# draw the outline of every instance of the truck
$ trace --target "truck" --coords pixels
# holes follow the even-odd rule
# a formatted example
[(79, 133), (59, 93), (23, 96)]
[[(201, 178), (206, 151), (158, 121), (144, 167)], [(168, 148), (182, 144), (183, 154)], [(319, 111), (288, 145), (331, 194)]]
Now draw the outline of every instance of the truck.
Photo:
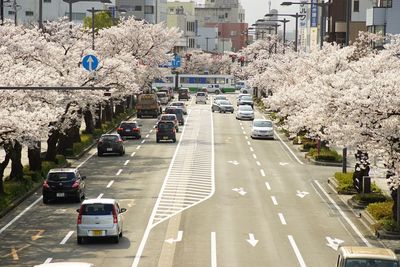
[(142, 118), (144, 116), (151, 116), (155, 118), (157, 118), (162, 112), (161, 104), (159, 100), (158, 99), (156, 94), (140, 94), (137, 101), (136, 106), (137, 116), (138, 118)]

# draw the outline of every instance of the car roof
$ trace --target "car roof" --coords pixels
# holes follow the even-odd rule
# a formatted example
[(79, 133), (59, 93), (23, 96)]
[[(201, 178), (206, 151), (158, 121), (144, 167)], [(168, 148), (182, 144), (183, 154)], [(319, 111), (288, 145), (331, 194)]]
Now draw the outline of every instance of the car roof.
[(254, 122), (262, 121), (269, 122), (273, 122), (271, 120), (265, 119), (254, 119), (253, 123)]
[(396, 254), (391, 250), (390, 249), (382, 248), (371, 247), (353, 246), (342, 246), (341, 248), (340, 246), (340, 251), (344, 257), (345, 258), (359, 258), (372, 259), (393, 260), (397, 260)]
[(53, 168), (55, 169), (51, 169), (50, 168), (49, 173), (64, 172), (76, 172), (79, 170), (75, 168)]
[(38, 265), (33, 266), (35, 267), (94, 267), (94, 264), (90, 263), (78, 262), (58, 262), (56, 263), (46, 263)]
[(120, 137), (120, 135), (116, 133), (114, 134), (102, 134), (101, 137), (110, 136), (115, 136)]
[(173, 114), (170, 113), (166, 114), (161, 114), (161, 118), (163, 116), (175, 116), (176, 118), (176, 114)]
[(93, 204), (97, 203), (108, 204), (113, 204), (117, 202), (115, 199), (101, 198), (99, 198), (94, 199), (87, 199), (82, 202), (82, 206), (84, 204)]
[(174, 101), (173, 103), (172, 101), (170, 105), (176, 104), (180, 104), (184, 105), (185, 103), (182, 101)]

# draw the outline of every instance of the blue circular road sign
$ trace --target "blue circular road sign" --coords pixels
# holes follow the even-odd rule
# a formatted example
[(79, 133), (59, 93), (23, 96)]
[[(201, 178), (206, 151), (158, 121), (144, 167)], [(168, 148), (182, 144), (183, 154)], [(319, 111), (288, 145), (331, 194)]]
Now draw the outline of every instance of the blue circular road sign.
[(92, 55), (85, 55), (87, 56), (83, 57), (82, 62), (83, 68), (89, 71), (95, 71), (97, 69), (99, 61), (98, 60), (96, 56)]

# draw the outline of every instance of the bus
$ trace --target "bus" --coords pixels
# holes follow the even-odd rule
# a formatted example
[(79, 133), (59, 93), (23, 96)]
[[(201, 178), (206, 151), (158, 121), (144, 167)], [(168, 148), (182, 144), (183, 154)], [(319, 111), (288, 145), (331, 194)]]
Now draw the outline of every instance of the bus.
[[(202, 88), (212, 84), (218, 84), (220, 87), (223, 93), (231, 92), (235, 92), (235, 84), (234, 79), (232, 75), (212, 75), (190, 74), (179, 74), (178, 79), (178, 88), (183, 87), (189, 88), (190, 92), (196, 92)], [(162, 79), (158, 79), (153, 82), (151, 86), (159, 88), (166, 87), (170, 87), (175, 88), (175, 75), (168, 75)]]

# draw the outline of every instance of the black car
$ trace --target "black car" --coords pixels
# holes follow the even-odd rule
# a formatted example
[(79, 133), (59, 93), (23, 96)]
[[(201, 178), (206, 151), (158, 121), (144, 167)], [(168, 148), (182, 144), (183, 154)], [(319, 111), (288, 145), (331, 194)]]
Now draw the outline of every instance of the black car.
[(178, 91), (178, 101), (180, 101), (182, 99), (189, 100), (190, 98), (190, 93), (189, 88), (180, 88)]
[(141, 137), (141, 130), (137, 122), (135, 121), (122, 121), (118, 127), (117, 130), (117, 132), (122, 138), (127, 137), (132, 137), (140, 139)]
[(172, 140), (175, 144), (176, 140), (176, 131), (174, 123), (169, 121), (159, 121), (156, 126), (157, 131), (156, 136), (156, 140), (158, 144), (161, 141)]
[(125, 154), (125, 150), (122, 138), (119, 134), (103, 134), (98, 140), (97, 144), (98, 156), (103, 156), (104, 153), (109, 153), (118, 154), (121, 156)]
[(47, 204), (50, 200), (67, 199), (72, 199), (78, 202), (85, 198), (85, 181), (86, 177), (80, 175), (78, 169), (70, 168), (59, 168), (55, 169), (51, 169), (48, 173), (46, 180), (44, 182), (42, 187), (43, 203)]
[(170, 107), (166, 107), (164, 111), (165, 114), (175, 114), (177, 118), (180, 125), (184, 125), (184, 118), (183, 113), (184, 115), (183, 109), (179, 108), (180, 107), (176, 107), (168, 106)]

